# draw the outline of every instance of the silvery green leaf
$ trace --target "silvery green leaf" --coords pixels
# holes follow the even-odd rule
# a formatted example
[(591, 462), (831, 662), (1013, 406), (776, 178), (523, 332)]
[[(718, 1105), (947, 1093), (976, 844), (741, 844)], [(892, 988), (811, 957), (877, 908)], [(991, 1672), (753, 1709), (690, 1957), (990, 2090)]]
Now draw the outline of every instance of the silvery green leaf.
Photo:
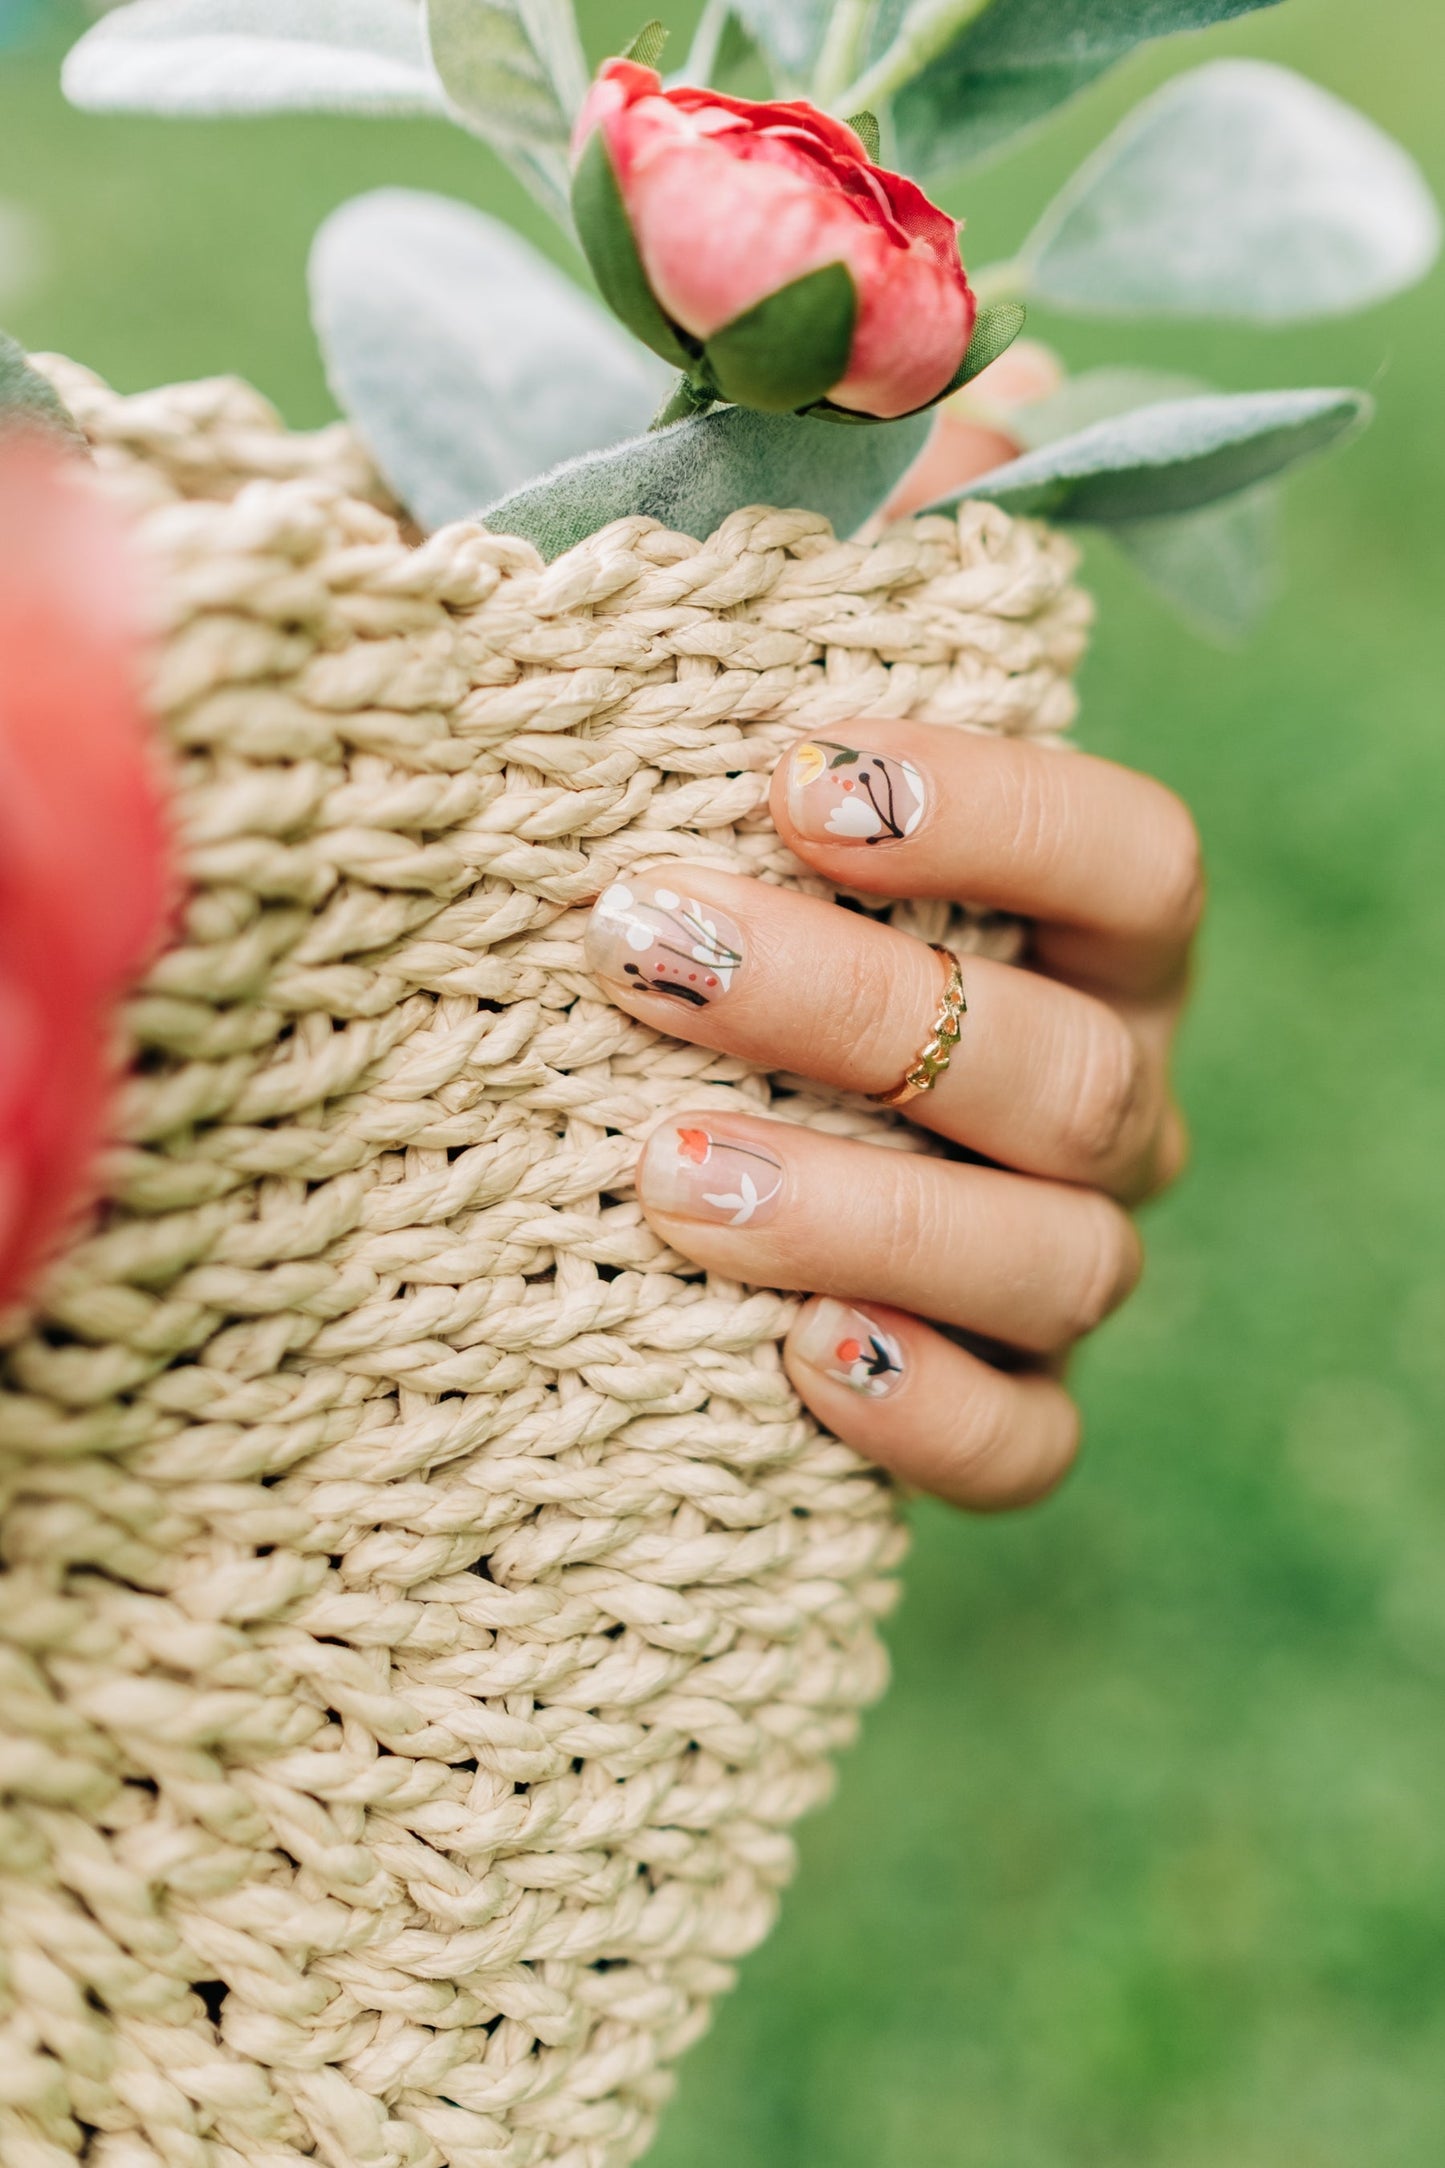
[(1009, 431), (1031, 449), (1080, 432), (1097, 423), (1143, 407), (1206, 394), (1213, 388), (1199, 379), (1171, 372), (1125, 366), (1104, 366), (1068, 377), (1056, 391), (1041, 400), (1009, 410)]
[(570, 0), (425, 0), (426, 35), (431, 58), (453, 116), (501, 153), (564, 228), (568, 225), (568, 151), (572, 117), (585, 89), (586, 74)]
[[(1267, 484), (1192, 512), (1114, 524), (1109, 536), (1158, 594), (1201, 635), (1229, 644), (1243, 640), (1276, 597), (1282, 584), (1277, 488)], [(1210, 387), (1191, 377), (1142, 368), (1103, 367), (1071, 377), (1050, 397), (1012, 411), (1009, 428), (1031, 448), (1075, 434), (1099, 422), (1143, 407), (1208, 393)]]
[(820, 54), (835, 0), (735, 0), (735, 13), (770, 62), (779, 88), (800, 88), (809, 83)]
[(348, 202), (323, 225), (313, 249), (310, 274), (314, 316), (333, 389), (392, 487), (423, 527), (434, 529), (517, 487), (559, 462), (643, 431), (670, 381), (670, 372), (634, 342), (599, 305), (506, 226), (465, 205), (416, 191), (384, 190)]
[(585, 62), (570, 47), (562, 26), (571, 21), (570, 12), (554, 0), (426, 0), (427, 36), (434, 64), (451, 106), (467, 125), (496, 144), (535, 143), (566, 151), (573, 114), (585, 86)]
[(976, 0), (882, 0), (875, 21), (868, 65), (846, 93), (847, 106), (890, 103), (900, 165), (924, 182), (986, 154), (1079, 92), (1141, 43), (1242, 15), (1277, 0), (986, 0), (981, 7)]
[(47, 380), (31, 366), (24, 349), (6, 334), (0, 331), (0, 438), (17, 430), (38, 433), (72, 448), (82, 448), (85, 440), (73, 418)]
[(1441, 219), (1415, 161), (1355, 109), (1286, 68), (1258, 61), (1222, 60), (1175, 79), (1127, 118), (1049, 209), (1022, 253), (1028, 292), (1057, 307), (1095, 315), (1142, 313), (1225, 316), (1275, 322), (1346, 312), (1379, 300), (1423, 276), (1439, 250)]
[(1152, 588), (1195, 630), (1224, 644), (1237, 644), (1248, 636), (1277, 597), (1282, 584), (1278, 487), (1266, 484), (1192, 512), (1112, 524), (1108, 535)]
[(916, 457), (929, 433), (931, 414), (855, 431), (838, 429), (818, 421), (760, 414), (734, 406), (697, 419), (683, 421), (568, 465), (492, 505), (480, 515), (491, 529), (530, 538), (549, 561), (616, 519), (641, 514), (702, 540), (735, 510), (754, 505), (797, 507), (825, 515), (840, 536), (852, 533), (881, 506)]
[(1357, 431), (1373, 410), (1366, 394), (1346, 389), (1314, 389), (1172, 400), (1097, 423), (1075, 435), (1050, 443), (990, 472), (933, 509), (950, 509), (964, 496), (996, 501), (1010, 511), (1054, 520), (1109, 524), (1187, 511), (1251, 487)]
[(136, 0), (103, 17), (71, 50), (63, 67), (63, 88), (71, 103), (88, 110), (149, 112), (173, 116), (222, 116), (298, 110), (341, 111), (379, 115), (438, 114), (445, 106), (427, 57), (415, 0)]

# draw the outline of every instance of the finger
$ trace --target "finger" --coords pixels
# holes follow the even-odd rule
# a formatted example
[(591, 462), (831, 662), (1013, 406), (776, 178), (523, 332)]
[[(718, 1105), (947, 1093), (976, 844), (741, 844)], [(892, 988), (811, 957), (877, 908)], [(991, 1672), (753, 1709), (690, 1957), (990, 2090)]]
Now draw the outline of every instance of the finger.
[(1059, 1384), (1045, 1374), (1002, 1374), (912, 1317), (871, 1303), (864, 1308), (824, 1298), (807, 1306), (785, 1342), (784, 1363), (796, 1391), (825, 1427), (866, 1457), (889, 1469), (903, 1481), (973, 1511), (996, 1511), (1036, 1502), (1061, 1482), (1077, 1454), (1080, 1434), (1078, 1411)]
[[(947, 973), (937, 954), (910, 936), (829, 903), (721, 872), (666, 866), (607, 890), (594, 912), (587, 938), (589, 960), (623, 1007), (666, 1031), (737, 1056), (761, 1068), (802, 1074), (838, 1089), (886, 1092), (914, 1065), (939, 1013)], [(1044, 977), (977, 957), (962, 964), (968, 1013), (948, 1067), (932, 1091), (909, 1102), (909, 1118), (993, 1160), (1029, 1173), (1086, 1183), (1132, 1198), (1146, 1184), (1164, 1104), (1162, 1043), (1154, 1057), (1109, 1003)]]
[(668, 1118), (650, 1136), (637, 1170), (639, 1196), (650, 1224), (682, 1254), (729, 1278), (854, 1300), (874, 1298), (1010, 1347), (1042, 1355), (1066, 1346), (1093, 1330), (1132, 1291), (1140, 1271), (1140, 1243), (1127, 1213), (1096, 1191), (854, 1142), (779, 1121), (702, 1112)]
[(771, 804), (778, 831), (799, 856), (841, 887), (895, 895), (965, 900), (1040, 921), (1038, 954), (1071, 978), (1140, 993), (1173, 986), (1200, 917), (1203, 887), (1198, 835), (1182, 802), (1151, 778), (1087, 755), (919, 723), (862, 723), (793, 747), (774, 776)]

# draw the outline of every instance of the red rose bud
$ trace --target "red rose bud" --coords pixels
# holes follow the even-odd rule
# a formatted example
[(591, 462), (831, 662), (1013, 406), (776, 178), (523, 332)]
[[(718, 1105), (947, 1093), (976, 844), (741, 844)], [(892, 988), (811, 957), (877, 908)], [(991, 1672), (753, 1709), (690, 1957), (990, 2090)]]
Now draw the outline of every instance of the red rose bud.
[(664, 91), (658, 73), (628, 60), (606, 61), (578, 117), (573, 203), (580, 237), (605, 299), (640, 338), (716, 397), (769, 412), (795, 411), (822, 400), (871, 418), (891, 419), (930, 405), (955, 383), (967, 353), (978, 309), (959, 255), (957, 226), (910, 181), (873, 165), (855, 130), (804, 103), (758, 103), (685, 86)]
[(140, 698), (141, 654), (124, 534), (81, 470), (28, 434), (0, 440), (0, 1304), (15, 1298), (84, 1195), (114, 1084), (113, 1040), (117, 1005), (139, 975), (159, 938), (171, 889), (171, 854), (151, 729)]

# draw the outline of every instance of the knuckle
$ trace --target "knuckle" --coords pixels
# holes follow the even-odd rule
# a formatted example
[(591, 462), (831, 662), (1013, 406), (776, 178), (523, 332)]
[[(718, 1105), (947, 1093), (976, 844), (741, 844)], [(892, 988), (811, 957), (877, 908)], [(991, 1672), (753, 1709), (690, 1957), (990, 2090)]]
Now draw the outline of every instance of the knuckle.
[(1069, 1340), (1082, 1338), (1091, 1333), (1133, 1293), (1141, 1275), (1143, 1259), (1142, 1244), (1132, 1219), (1118, 1206), (1102, 1195), (1085, 1200), (1085, 1224), (1080, 1236), (1077, 1276), (1066, 1307)]
[(951, 1255), (957, 1232), (936, 1161), (930, 1155), (891, 1154), (890, 1180), (877, 1182), (873, 1210), (877, 1214), (871, 1233), (881, 1278), (887, 1286), (898, 1287), (916, 1279), (918, 1259)]
[[(825, 998), (816, 1005), (816, 1028), (819, 1047), (826, 1052), (829, 1073), (851, 1078), (860, 1072), (871, 1079), (863, 1088), (885, 1090), (897, 1081), (905, 1066), (913, 1059), (925, 1033), (927, 994), (911, 999), (911, 981), (891, 945), (878, 939), (879, 930), (866, 923), (858, 926), (858, 940), (849, 942), (842, 968), (830, 975)], [(879, 1052), (880, 1018), (897, 1019), (914, 1034), (891, 1064), (886, 1048)]]
[(1148, 1075), (1139, 1048), (1123, 1021), (1111, 1010), (1098, 1003), (1091, 1006), (1085, 1042), (1075, 1070), (1072, 1100), (1064, 1121), (1064, 1142), (1070, 1163), (1089, 1176), (1111, 1172), (1127, 1159), (1146, 1119)]

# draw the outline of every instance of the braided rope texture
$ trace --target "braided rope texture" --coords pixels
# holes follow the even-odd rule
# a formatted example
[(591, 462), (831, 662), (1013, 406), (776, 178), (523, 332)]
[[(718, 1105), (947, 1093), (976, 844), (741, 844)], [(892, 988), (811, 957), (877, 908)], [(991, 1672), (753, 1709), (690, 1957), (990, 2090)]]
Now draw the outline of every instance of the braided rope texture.
[[(417, 546), (346, 430), (291, 437), (257, 395), (230, 381), (120, 398), (70, 363), (49, 367), (137, 520), (159, 625), (153, 704), (169, 740), (190, 888), (176, 935), (128, 1013), (136, 1060), (104, 1177), (105, 1208), (53, 1270), (35, 1313), (0, 1332), (0, 2152), (5, 2168), (434, 2168), (619, 2168), (645, 2151), (675, 2063), (770, 1922), (793, 1861), (790, 1825), (827, 1794), (832, 1761), (885, 1677), (879, 1635), (903, 1541), (887, 1484), (802, 1415), (778, 1362), (792, 1300), (701, 1275), (649, 1233), (630, 1182), (639, 1142), (669, 1109), (736, 1106), (921, 1149), (888, 1114), (651, 1034), (602, 1000), (582, 965), (585, 906), (615, 875), (659, 852), (790, 882), (803, 877), (766, 822), (767, 774), (793, 738), (866, 712), (1055, 738), (1068, 724), (1088, 612), (1065, 541), (982, 505), (847, 544), (801, 512), (743, 510), (703, 544), (633, 518), (545, 568), (531, 546), (460, 524)], [(920, 937), (1007, 954), (1011, 928), (932, 905), (891, 914)]]

